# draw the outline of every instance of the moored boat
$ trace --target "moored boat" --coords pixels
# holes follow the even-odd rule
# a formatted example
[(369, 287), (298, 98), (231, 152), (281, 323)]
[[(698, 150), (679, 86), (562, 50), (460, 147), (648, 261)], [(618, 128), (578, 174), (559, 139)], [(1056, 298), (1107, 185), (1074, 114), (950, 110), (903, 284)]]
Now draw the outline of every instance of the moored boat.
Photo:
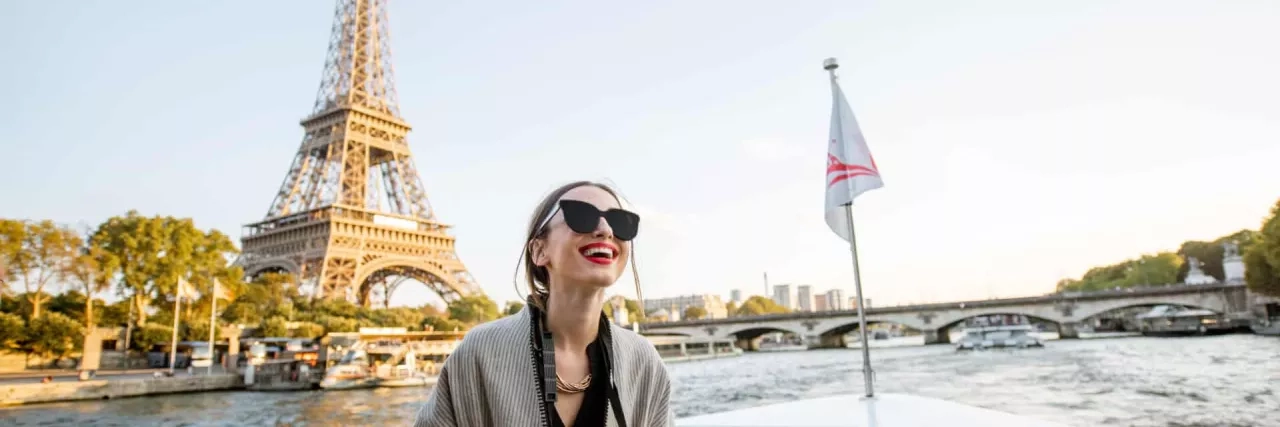
[(646, 337), (657, 349), (664, 362), (671, 363), (741, 356), (743, 351), (735, 345), (734, 341), (730, 339), (705, 339), (681, 337), (666, 337), (656, 336), (654, 337)]
[(1228, 332), (1235, 328), (1232, 321), (1225, 316), (1210, 310), (1169, 305), (1160, 305), (1154, 307), (1148, 312), (1135, 316), (1142, 334), (1148, 336), (1206, 335)]
[(417, 332), (408, 332), (400, 328), (386, 328), (377, 330), (367, 329), (357, 334), (348, 334), (342, 338), (349, 343), (341, 359), (336, 365), (329, 368), (320, 384), (320, 388), (333, 390), (380, 387), (423, 387), (435, 384), (438, 368), (461, 341), (465, 333)]

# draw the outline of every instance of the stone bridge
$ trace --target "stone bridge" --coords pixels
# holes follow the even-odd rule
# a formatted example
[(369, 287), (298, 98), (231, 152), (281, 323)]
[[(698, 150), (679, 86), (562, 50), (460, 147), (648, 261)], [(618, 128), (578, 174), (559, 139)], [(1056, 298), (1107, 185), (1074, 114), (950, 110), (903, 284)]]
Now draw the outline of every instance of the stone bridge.
[[(1083, 321), (1124, 308), (1167, 304), (1201, 308), (1225, 314), (1249, 311), (1248, 294), (1243, 284), (1190, 285), (1174, 285), (1081, 293), (1062, 293), (1042, 296), (888, 307), (873, 307), (866, 311), (867, 324), (892, 323), (921, 331), (927, 344), (949, 343), (948, 330), (967, 319), (977, 316), (995, 314), (1018, 314), (1057, 325), (1061, 339), (1078, 338), (1076, 327)], [(804, 312), (642, 324), (641, 330), (644, 335), (674, 335), (701, 338), (731, 338), (737, 340), (739, 346), (750, 349), (758, 347), (760, 336), (772, 332), (789, 332), (810, 339), (820, 339), (821, 347), (844, 347), (844, 335), (857, 330), (858, 321), (856, 309), (818, 312)]]

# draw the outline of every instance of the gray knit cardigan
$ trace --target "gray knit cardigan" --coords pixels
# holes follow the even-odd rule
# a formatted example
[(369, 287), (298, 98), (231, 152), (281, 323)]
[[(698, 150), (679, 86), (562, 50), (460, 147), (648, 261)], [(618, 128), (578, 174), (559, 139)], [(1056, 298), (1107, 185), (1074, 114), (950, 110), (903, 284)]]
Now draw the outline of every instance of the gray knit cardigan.
[[(427, 401), (417, 413), (415, 427), (470, 427), (539, 426), (543, 425), (530, 338), (532, 311), (527, 307), (517, 314), (480, 325), (470, 330), (442, 367), (438, 380)], [(671, 384), (665, 365), (651, 342), (632, 331), (611, 324), (613, 374), (627, 427), (674, 426), (675, 417), (669, 406)], [(611, 408), (607, 408), (607, 427), (619, 426)]]

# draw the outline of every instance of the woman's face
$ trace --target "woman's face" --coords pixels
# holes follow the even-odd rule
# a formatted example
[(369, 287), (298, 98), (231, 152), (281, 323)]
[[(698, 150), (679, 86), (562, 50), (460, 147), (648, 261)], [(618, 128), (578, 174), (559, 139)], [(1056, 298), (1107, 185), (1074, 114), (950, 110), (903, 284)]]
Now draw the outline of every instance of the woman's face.
[[(630, 242), (620, 240), (604, 216), (596, 217), (594, 230), (586, 233), (574, 232), (565, 221), (565, 212), (558, 203), (553, 210), (554, 214), (547, 223), (544, 238), (534, 242), (533, 260), (535, 265), (547, 268), (552, 286), (581, 286), (604, 288), (612, 285), (619, 278), (630, 256)], [(588, 185), (575, 188), (565, 193), (560, 200), (584, 202), (600, 212), (621, 208), (613, 195), (598, 187)]]

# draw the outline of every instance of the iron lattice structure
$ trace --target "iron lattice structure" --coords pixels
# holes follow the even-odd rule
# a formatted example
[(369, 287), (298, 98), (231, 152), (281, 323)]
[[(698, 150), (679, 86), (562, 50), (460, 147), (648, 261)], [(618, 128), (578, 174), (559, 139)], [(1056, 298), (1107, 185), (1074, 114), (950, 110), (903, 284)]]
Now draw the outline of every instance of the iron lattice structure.
[(386, 0), (338, 0), (321, 83), (312, 114), (300, 122), (306, 133), (290, 168), (264, 220), (244, 227), (240, 264), (250, 276), (269, 271), (293, 272), (317, 297), (349, 299), (367, 307), (378, 297), (383, 304), (397, 285), (410, 277), (426, 284), (447, 301), (481, 292), (455, 252), (455, 238), (448, 233), (449, 227), (436, 219), (412, 159), (406, 136), (411, 127), (400, 117), (391, 62)]

